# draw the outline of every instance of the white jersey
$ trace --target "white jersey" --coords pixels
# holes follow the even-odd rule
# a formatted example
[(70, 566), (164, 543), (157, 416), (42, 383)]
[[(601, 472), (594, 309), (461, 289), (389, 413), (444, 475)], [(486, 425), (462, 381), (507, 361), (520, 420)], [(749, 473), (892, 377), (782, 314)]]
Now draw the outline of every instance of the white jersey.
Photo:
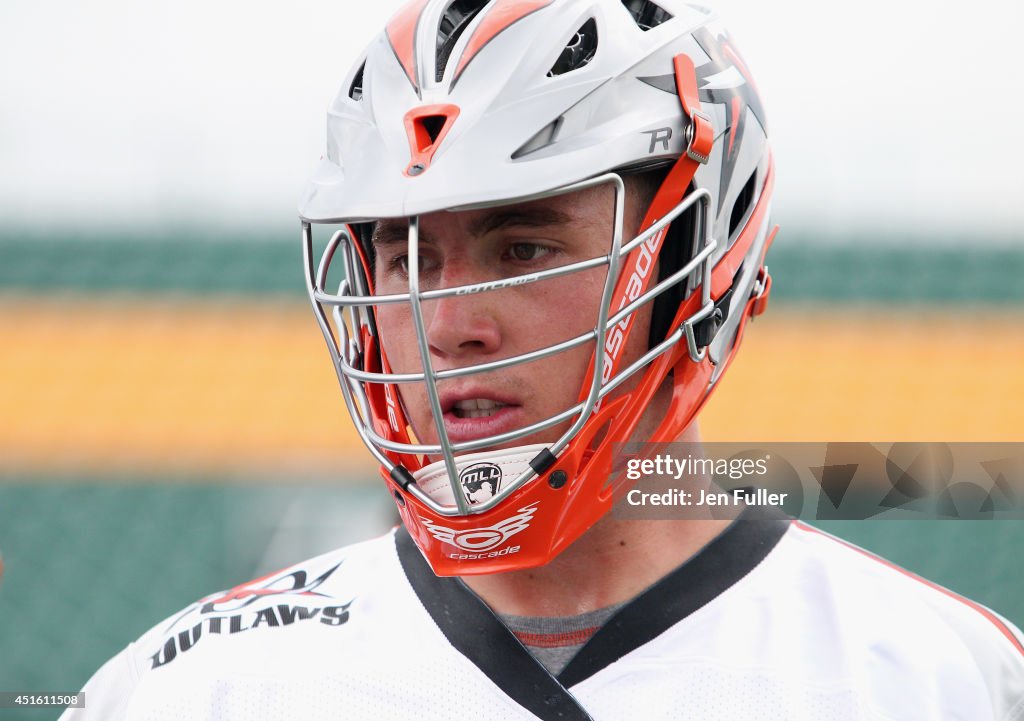
[(591, 639), (557, 677), (550, 674), (458, 579), (435, 577), (404, 530), (322, 556), (201, 601), (159, 625), (107, 663), (85, 687), (87, 708), (67, 711), (64, 721), (145, 721), (193, 719), (245, 721), (411, 719), (517, 721), (522, 719), (835, 721), (848, 719), (1002, 721), (1024, 720), (1024, 646), (1019, 631), (992, 612), (919, 579), (849, 545), (799, 523), (780, 520), (736, 521), (694, 558), (619, 610)]

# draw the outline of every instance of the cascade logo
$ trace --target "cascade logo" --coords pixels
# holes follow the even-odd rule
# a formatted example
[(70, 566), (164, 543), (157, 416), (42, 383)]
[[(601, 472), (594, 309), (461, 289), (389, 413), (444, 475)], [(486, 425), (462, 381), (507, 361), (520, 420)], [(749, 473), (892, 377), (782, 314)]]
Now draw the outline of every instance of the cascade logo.
[(387, 416), (391, 429), (396, 433), (400, 432), (397, 410), (397, 403), (390, 385), (385, 385), (384, 388), (387, 411)]
[(462, 550), (476, 553), (493, 549), (507, 541), (511, 537), (529, 527), (539, 502), (535, 502), (518, 510), (517, 514), (505, 519), (490, 527), (459, 531), (437, 524), (426, 518), (421, 518), (433, 537), (439, 541), (453, 545)]
[(482, 462), (468, 466), (460, 472), (459, 479), (468, 500), (474, 505), (488, 500), (497, 494), (502, 477), (501, 469), (496, 464), (488, 462)]
[[(627, 282), (615, 312), (620, 311), (639, 297), (646, 287), (651, 271), (655, 266), (661, 243), (665, 233), (665, 228), (643, 242), (635, 252), (637, 254)], [(616, 369), (617, 362), (624, 346), (625, 337), (633, 318), (632, 313), (625, 317), (607, 332), (604, 348), (604, 362), (602, 372), (602, 384), (607, 384)]]

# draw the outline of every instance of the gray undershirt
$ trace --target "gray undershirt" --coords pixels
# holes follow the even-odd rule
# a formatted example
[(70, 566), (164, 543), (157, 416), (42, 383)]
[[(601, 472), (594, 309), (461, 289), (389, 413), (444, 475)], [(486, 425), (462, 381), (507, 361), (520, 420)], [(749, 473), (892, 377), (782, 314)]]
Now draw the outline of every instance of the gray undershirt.
[(553, 675), (558, 675), (595, 632), (603, 626), (624, 604), (619, 604), (574, 616), (562, 617), (545, 617), (500, 615), (500, 619), (519, 639), (535, 658)]

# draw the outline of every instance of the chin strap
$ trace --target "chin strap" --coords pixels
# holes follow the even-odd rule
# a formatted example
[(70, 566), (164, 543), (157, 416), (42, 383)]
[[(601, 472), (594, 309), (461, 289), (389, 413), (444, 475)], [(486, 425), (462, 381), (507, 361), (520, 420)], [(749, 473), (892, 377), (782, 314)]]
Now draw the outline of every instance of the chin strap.
[[(751, 317), (761, 316), (767, 308), (772, 285), (772, 279), (768, 271), (767, 266), (762, 266), (759, 272), (753, 291), (753, 303), (751, 307)], [(778, 225), (772, 231), (767, 243), (766, 250), (774, 238), (778, 230)]]
[[(714, 130), (710, 117), (703, 112), (698, 90), (696, 70), (692, 59), (683, 53), (673, 58), (675, 82), (683, 114), (690, 121), (685, 130), (687, 145), (668, 173), (647, 210), (638, 232), (642, 233), (675, 208), (684, 198), (699, 167), (707, 163), (713, 148)], [(658, 257), (670, 229), (664, 228), (644, 243), (644, 247), (635, 249), (623, 264), (611, 303), (611, 312), (616, 312), (647, 291), (656, 274), (639, 271), (645, 258)], [(625, 345), (624, 339), (630, 333), (636, 314), (631, 314), (620, 322), (616, 334), (624, 340), (615, 343), (616, 350), (608, 350), (603, 379), (611, 378), (620, 370), (621, 348)], [(586, 398), (587, 388), (582, 388), (579, 400)], [(593, 372), (593, 359), (587, 375)]]
[(714, 128), (710, 117), (703, 112), (697, 85), (696, 69), (689, 55), (679, 54), (673, 60), (675, 82), (683, 113), (690, 121), (686, 129), (687, 147), (672, 167), (654, 198), (641, 225), (641, 231), (645, 230), (673, 209), (684, 197), (699, 166), (707, 163), (711, 154), (714, 140)]
[(674, 57), (673, 62), (677, 92), (684, 112), (691, 122), (687, 130), (687, 144), (686, 157), (700, 164), (706, 164), (709, 159), (714, 139), (714, 131), (710, 117), (702, 111), (695, 67), (691, 58), (683, 53)]

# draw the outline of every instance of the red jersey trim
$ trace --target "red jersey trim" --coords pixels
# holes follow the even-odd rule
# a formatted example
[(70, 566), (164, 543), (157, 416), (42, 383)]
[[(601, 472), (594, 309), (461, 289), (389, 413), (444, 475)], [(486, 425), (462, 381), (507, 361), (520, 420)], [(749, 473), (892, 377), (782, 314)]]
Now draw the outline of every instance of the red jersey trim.
[(586, 643), (600, 627), (595, 626), (587, 628), (564, 632), (547, 634), (543, 633), (519, 632), (513, 633), (524, 645), (538, 648), (553, 648), (573, 646)]

